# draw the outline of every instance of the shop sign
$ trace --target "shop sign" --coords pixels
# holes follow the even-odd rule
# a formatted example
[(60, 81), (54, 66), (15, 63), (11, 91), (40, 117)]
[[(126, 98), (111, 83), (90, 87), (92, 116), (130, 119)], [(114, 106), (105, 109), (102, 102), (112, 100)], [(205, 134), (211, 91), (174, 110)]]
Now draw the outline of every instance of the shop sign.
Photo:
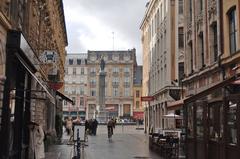
[(154, 97), (152, 96), (143, 96), (142, 98), (141, 96), (141, 101), (153, 101), (154, 99)]
[(41, 62), (45, 63), (46, 64), (51, 64), (55, 63), (56, 64), (59, 58), (59, 57), (58, 53), (52, 50), (46, 50), (40, 55), (39, 59), (40, 57)]

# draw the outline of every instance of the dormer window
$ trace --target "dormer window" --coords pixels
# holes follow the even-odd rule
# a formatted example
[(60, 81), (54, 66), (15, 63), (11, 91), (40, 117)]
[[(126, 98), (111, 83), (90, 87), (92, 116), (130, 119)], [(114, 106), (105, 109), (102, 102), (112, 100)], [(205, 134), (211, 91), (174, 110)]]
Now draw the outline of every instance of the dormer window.
[(69, 65), (73, 65), (73, 59), (69, 59)]

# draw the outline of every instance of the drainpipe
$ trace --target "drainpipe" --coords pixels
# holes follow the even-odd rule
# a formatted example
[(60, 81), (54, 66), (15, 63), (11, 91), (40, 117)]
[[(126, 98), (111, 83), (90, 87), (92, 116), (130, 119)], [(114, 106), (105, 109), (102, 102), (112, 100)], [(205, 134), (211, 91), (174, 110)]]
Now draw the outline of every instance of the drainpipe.
[(217, 17), (218, 23), (217, 27), (218, 33), (218, 66), (221, 68), (223, 81), (225, 78), (225, 70), (223, 65), (222, 67), (221, 58), (224, 52), (223, 37), (224, 39), (223, 34), (224, 34), (223, 29), (223, 14), (222, 16), (223, 10), (223, 3), (222, 1), (224, 0), (221, 0), (217, 1)]

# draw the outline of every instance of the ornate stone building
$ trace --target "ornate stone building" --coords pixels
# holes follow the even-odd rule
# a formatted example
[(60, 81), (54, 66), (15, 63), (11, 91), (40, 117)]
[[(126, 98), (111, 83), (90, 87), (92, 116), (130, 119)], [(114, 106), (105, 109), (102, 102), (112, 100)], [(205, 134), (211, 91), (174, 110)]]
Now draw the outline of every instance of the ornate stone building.
[(184, 67), (184, 42), (183, 37), (184, 33), (183, 22), (183, 0), (150, 0), (146, 6), (146, 11), (142, 22), (140, 28), (142, 32), (143, 60), (143, 89), (142, 96), (150, 96), (153, 100), (149, 102), (144, 102), (145, 110), (145, 129), (153, 131), (158, 128), (165, 128), (175, 126), (175, 123), (169, 123), (163, 116), (170, 112), (175, 112), (179, 107), (171, 107), (167, 106), (176, 100), (180, 100), (181, 94), (181, 83)]
[(88, 51), (88, 91), (89, 95), (87, 99), (87, 115), (88, 119), (96, 117), (96, 113), (98, 100), (97, 95), (98, 97), (98, 89), (99, 84), (98, 77), (99, 79), (100, 61), (101, 57), (103, 57), (105, 64), (105, 70), (106, 74), (105, 81), (105, 104), (107, 112), (107, 116), (114, 117), (126, 118), (130, 119), (133, 115), (133, 78), (134, 70), (136, 66), (136, 49), (121, 51)]
[(240, 35), (239, 31), (240, 27), (240, 12), (239, 8), (240, 4), (240, 0), (185, 0), (185, 39), (186, 43), (185, 48), (185, 75), (184, 84), (186, 88), (186, 99), (184, 100), (185, 120), (185, 125), (187, 134), (186, 141), (186, 151), (187, 158), (228, 159), (226, 158), (237, 159), (240, 153), (239, 148), (240, 129), (238, 125), (240, 120), (239, 109), (240, 90), (239, 83), (239, 72), (240, 43), (239, 39)]
[(137, 66), (134, 70), (133, 88), (133, 118), (136, 120), (143, 120), (144, 118), (144, 109), (142, 105), (141, 99), (142, 93), (142, 66)]
[[(40, 0), (17, 0), (1, 0), (0, 3), (0, 88), (1, 92), (0, 105), (0, 156), (4, 158), (20, 158), (28, 155), (29, 135), (29, 131), (26, 124), (30, 121), (34, 121), (43, 126), (45, 133), (55, 134), (55, 116), (61, 111), (61, 98), (67, 99), (63, 94), (54, 90), (61, 87), (64, 75), (65, 49), (67, 45), (67, 38), (64, 18), (64, 14), (62, 1)], [(58, 56), (48, 56), (42, 52), (47, 51), (50, 52), (55, 52)], [(54, 58), (58, 60), (53, 61)]]
[(69, 103), (65, 102), (63, 108), (64, 118), (71, 116), (75, 119), (78, 115), (83, 120), (88, 117), (87, 116), (86, 109), (87, 102), (87, 98), (89, 94), (88, 91), (88, 70), (87, 59), (88, 55), (83, 53), (84, 54), (69, 54), (66, 56), (65, 69), (65, 94), (69, 96), (74, 102), (74, 104)]

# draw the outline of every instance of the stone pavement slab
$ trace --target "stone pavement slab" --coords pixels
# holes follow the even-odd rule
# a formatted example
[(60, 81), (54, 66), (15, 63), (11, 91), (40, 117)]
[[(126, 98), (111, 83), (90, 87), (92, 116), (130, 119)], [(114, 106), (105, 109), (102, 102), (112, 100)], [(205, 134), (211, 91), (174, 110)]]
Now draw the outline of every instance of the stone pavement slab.
[(61, 152), (46, 152), (45, 155), (45, 159), (59, 159), (61, 154)]

